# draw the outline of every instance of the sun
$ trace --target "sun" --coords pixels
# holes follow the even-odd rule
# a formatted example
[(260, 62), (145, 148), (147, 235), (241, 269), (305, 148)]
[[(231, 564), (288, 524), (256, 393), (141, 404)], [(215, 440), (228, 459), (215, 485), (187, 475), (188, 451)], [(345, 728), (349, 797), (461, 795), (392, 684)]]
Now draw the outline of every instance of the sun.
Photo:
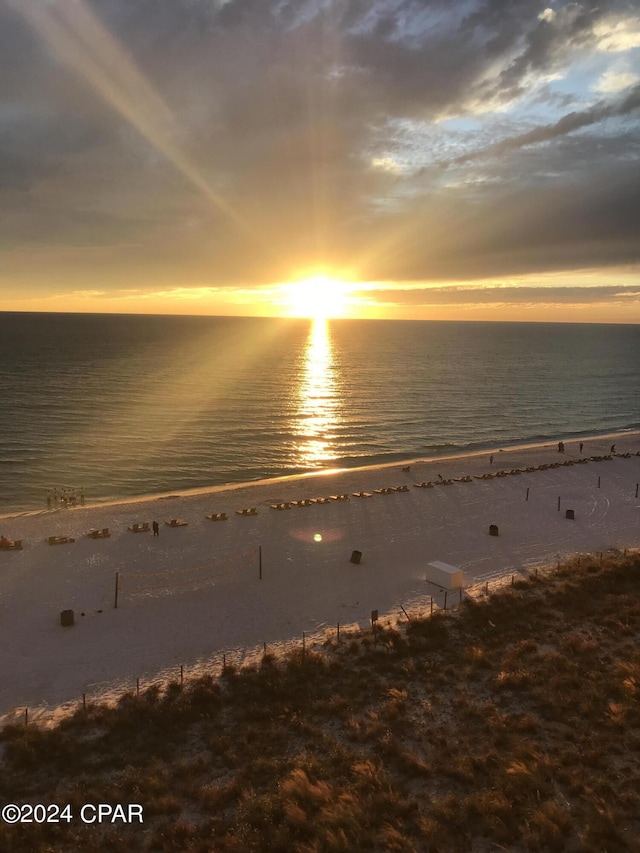
[(294, 282), (287, 283), (282, 285), (283, 298), (288, 315), (294, 317), (318, 319), (339, 318), (347, 315), (353, 301), (351, 291), (356, 287), (352, 284), (323, 274), (319, 274)]

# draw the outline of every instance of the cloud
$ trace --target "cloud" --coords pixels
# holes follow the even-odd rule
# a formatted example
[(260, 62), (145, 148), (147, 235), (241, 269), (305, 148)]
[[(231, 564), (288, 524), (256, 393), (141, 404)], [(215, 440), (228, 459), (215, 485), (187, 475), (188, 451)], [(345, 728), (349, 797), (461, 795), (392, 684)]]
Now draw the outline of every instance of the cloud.
[(483, 157), (499, 157), (511, 151), (529, 146), (541, 144), (566, 135), (578, 130), (611, 118), (626, 116), (640, 108), (640, 85), (636, 85), (623, 99), (614, 102), (600, 101), (586, 110), (570, 112), (552, 124), (537, 127), (524, 133), (508, 138), (478, 151), (463, 155), (454, 161), (460, 163)]
[(573, 286), (556, 287), (547, 285), (541, 286), (455, 286), (449, 285), (445, 287), (431, 287), (406, 289), (398, 288), (380, 289), (376, 291), (377, 298), (384, 302), (402, 306), (483, 305), (501, 305), (507, 303), (513, 305), (593, 305), (616, 302), (623, 304), (630, 301), (640, 301), (640, 290), (637, 285)]
[(611, 52), (621, 52), (640, 47), (640, 15), (621, 15), (611, 14), (603, 17), (594, 27), (594, 34), (597, 40), (597, 46), (600, 51)]
[[(53, 276), (86, 277), (104, 290), (128, 280), (157, 280), (164, 291), (192, 281), (218, 287), (286, 278), (295, 270), (323, 264), (358, 268), (371, 278), (456, 280), (519, 272), (613, 264), (638, 258), (638, 208), (632, 188), (638, 178), (637, 115), (640, 92), (622, 45), (634, 43), (635, 24), (621, 1), (542, 4), (528, 0), (469, 0), (451, 5), (431, 0), (306, 0), (295, 4), (279, 0), (93, 0), (79, 4), (61, 0), (12, 1), (0, 11), (0, 204), (4, 210), (0, 268), (22, 279)], [(584, 66), (615, 46), (621, 64), (599, 73), (597, 104), (584, 103), (586, 86), (570, 88)], [(448, 129), (445, 117), (461, 122), (462, 129)]]
[(629, 68), (626, 64), (612, 66), (608, 69), (604, 73), (594, 85), (593, 90), (598, 93), (607, 95), (612, 94), (618, 94), (626, 89), (633, 87), (640, 82), (640, 74), (636, 73)]

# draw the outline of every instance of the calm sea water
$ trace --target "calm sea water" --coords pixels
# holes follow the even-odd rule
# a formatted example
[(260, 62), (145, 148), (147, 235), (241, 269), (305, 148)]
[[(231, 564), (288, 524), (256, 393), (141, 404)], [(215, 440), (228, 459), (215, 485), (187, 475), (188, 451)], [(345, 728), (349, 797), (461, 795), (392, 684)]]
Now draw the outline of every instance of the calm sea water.
[(535, 440), (556, 439), (640, 426), (640, 326), (376, 321), (329, 321), (105, 315), (0, 314), (0, 511), (43, 507), (52, 487), (82, 487), (91, 501), (291, 474), (321, 468), (352, 466)]

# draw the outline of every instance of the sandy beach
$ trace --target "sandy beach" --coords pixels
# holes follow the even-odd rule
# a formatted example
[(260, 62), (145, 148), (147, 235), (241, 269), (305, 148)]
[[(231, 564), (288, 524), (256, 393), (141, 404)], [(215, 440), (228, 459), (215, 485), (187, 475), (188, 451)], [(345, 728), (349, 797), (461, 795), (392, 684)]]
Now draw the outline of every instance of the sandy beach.
[[(23, 541), (22, 551), (0, 551), (0, 643), (4, 678), (0, 690), (0, 713), (8, 720), (29, 708), (33, 717), (57, 706), (75, 706), (81, 697), (115, 696), (136, 683), (175, 674), (182, 663), (192, 673), (219, 664), (223, 652), (237, 664), (262, 652), (264, 642), (272, 650), (300, 644), (304, 631), (312, 644), (337, 626), (366, 625), (375, 608), (382, 618), (425, 610), (432, 595), (442, 604), (443, 591), (425, 581), (426, 564), (437, 559), (461, 568), (468, 588), (576, 553), (640, 547), (640, 500), (635, 496), (640, 474), (640, 434), (629, 432), (585, 439), (582, 455), (577, 441), (566, 442), (565, 454), (558, 453), (557, 443), (498, 449), (469, 455), (307, 475), (123, 502), (19, 514), (0, 518), (0, 534)], [(275, 510), (272, 505), (344, 494), (350, 498)], [(482, 479), (483, 475), (568, 462), (552, 468)], [(159, 536), (128, 529), (154, 520), (159, 523)], [(76, 624), (62, 628), (59, 614), (73, 609)], [(109, 538), (88, 538), (88, 530), (109, 528)], [(612, 443), (617, 447), (614, 458), (592, 461), (591, 456), (608, 456)], [(373, 490), (400, 486), (408, 489), (380, 495)], [(349, 562), (353, 549), (363, 552), (360, 565)], [(238, 516), (236, 509), (256, 508), (257, 515)], [(228, 519), (213, 522), (205, 516), (225, 512)], [(168, 527), (171, 518), (187, 521), (186, 526)], [(114, 607), (116, 572), (119, 578), (118, 607)], [(50, 545), (53, 536), (76, 541)], [(499, 536), (489, 536), (490, 524), (498, 525)], [(435, 483), (431, 488), (416, 488), (422, 481)], [(566, 519), (566, 509), (574, 509), (575, 519)]]

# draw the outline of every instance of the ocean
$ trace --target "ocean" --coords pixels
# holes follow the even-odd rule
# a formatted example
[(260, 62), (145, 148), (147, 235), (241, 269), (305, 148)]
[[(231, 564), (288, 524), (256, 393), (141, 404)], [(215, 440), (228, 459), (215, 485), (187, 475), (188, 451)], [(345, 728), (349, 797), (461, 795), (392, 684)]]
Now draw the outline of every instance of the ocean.
[(265, 319), (253, 318), (0, 313), (0, 513), (44, 508), (49, 490), (82, 489), (90, 502), (254, 480), (320, 469), (350, 467), (542, 440), (556, 440), (640, 427), (640, 326), (559, 324)]

